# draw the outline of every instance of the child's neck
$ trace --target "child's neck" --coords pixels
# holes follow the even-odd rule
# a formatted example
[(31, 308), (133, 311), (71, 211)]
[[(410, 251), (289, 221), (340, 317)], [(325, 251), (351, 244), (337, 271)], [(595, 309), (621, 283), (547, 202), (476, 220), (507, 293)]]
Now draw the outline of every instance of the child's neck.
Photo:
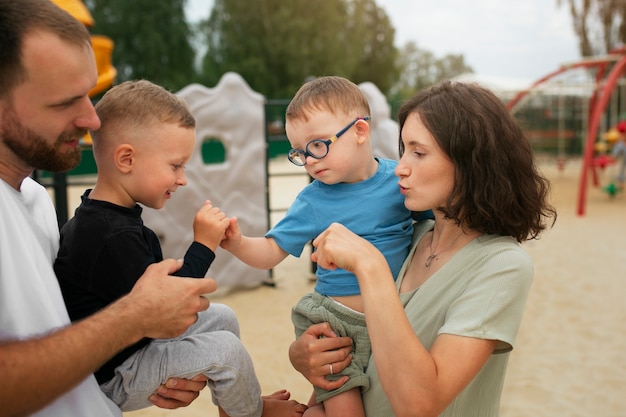
[(366, 180), (374, 176), (378, 170), (379, 161), (372, 156), (371, 158), (370, 156), (369, 162), (366, 168), (365, 173), (366, 177), (361, 180)]
[(131, 199), (127, 194), (120, 193), (111, 188), (97, 182), (94, 187), (89, 194), (88, 198), (95, 200), (103, 201), (114, 204), (119, 206), (131, 208), (135, 206), (136, 202)]

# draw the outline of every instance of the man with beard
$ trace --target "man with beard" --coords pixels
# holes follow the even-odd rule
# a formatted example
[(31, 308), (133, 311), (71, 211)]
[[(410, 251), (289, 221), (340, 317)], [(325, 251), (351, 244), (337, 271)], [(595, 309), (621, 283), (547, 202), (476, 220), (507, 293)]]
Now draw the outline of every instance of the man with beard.
[[(168, 275), (180, 268), (180, 262), (168, 260), (150, 266), (129, 294), (92, 316), (74, 324), (70, 323), (52, 267), (59, 244), (59, 234), (54, 208), (46, 190), (29, 177), (35, 169), (61, 171), (73, 168), (80, 160), (79, 140), (88, 129), (96, 130), (101, 125), (87, 94), (97, 81), (97, 72), (89, 34), (82, 24), (48, 0), (0, 0), (0, 376), (0, 415), (91, 416), (121, 416), (121, 412), (101, 392), (92, 373), (117, 352), (145, 337), (166, 338), (182, 334), (197, 318), (197, 313), (208, 308), (210, 302), (201, 295), (215, 291), (217, 285), (213, 279), (172, 278)], [(155, 405), (165, 408), (175, 408), (190, 404), (206, 384), (206, 379), (189, 380), (171, 379), (150, 398)]]

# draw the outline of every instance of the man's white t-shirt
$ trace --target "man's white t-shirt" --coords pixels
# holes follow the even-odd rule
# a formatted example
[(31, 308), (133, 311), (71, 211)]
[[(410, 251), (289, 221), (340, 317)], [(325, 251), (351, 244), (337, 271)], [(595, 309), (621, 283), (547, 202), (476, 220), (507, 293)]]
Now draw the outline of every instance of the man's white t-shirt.
[[(0, 341), (20, 340), (46, 333), (69, 324), (70, 322), (53, 269), (53, 263), (57, 253), (59, 244), (59, 233), (55, 210), (46, 189), (30, 178), (23, 180), (20, 193), (0, 179)], [(120, 409), (102, 393), (93, 375), (89, 375), (81, 384), (33, 416), (58, 417), (79, 417), (90, 416), (105, 417), (122, 416)], [(32, 396), (37, 396), (38, 392), (33, 392)]]

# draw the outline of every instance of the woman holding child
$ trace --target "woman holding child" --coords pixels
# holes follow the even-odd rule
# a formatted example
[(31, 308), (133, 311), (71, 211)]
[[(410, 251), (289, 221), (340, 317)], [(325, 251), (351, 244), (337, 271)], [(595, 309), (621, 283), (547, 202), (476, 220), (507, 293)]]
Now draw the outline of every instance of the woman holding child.
[[(337, 223), (315, 238), (313, 260), (325, 268), (344, 268), (358, 277), (373, 353), (367, 371), (371, 387), (362, 394), (367, 416), (498, 416), (500, 399), (508, 359), (518, 331), (533, 276), (533, 262), (519, 244), (538, 237), (545, 228), (556, 220), (556, 210), (548, 203), (549, 183), (538, 171), (531, 148), (521, 129), (497, 97), (487, 90), (474, 85), (444, 82), (409, 99), (399, 110), (401, 159), (396, 169), (400, 192), (404, 195), (406, 207), (413, 211), (433, 210), (436, 219), (416, 222), (412, 249), (395, 282), (383, 255), (369, 243)], [(324, 376), (343, 370), (351, 360), (349, 338), (335, 337), (328, 324), (312, 325), (290, 348), (290, 358), (295, 368), (314, 384), (325, 389), (335, 389), (346, 380), (330, 381)]]

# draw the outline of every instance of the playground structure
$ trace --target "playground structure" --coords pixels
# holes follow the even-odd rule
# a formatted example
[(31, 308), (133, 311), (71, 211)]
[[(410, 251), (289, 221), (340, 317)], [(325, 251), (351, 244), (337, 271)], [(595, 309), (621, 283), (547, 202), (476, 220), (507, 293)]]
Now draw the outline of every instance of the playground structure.
[[(175, 197), (159, 210), (144, 208), (142, 216), (145, 224), (159, 236), (164, 257), (180, 258), (193, 240), (192, 220), (196, 212), (207, 199), (230, 216), (236, 216), (243, 233), (252, 236), (263, 236), (268, 228), (266, 181), (264, 97), (250, 88), (240, 75), (227, 72), (213, 89), (199, 84), (192, 84), (175, 93), (187, 102), (196, 120), (196, 145), (192, 156), (185, 166), (187, 185), (178, 189)], [(209, 271), (209, 275), (217, 280), (222, 291), (238, 288), (254, 287), (271, 281), (267, 271), (249, 267), (224, 250), (218, 249), (218, 254)]]
[[(284, 133), (286, 100), (272, 102), (253, 90), (238, 73), (229, 72), (224, 74), (215, 87), (211, 88), (198, 84), (192, 84), (175, 93), (187, 102), (196, 120), (196, 147), (192, 157), (186, 165), (187, 185), (178, 189), (174, 198), (160, 210), (144, 209), (143, 220), (160, 238), (164, 257), (180, 257), (193, 239), (192, 220), (195, 213), (207, 198), (229, 216), (236, 216), (243, 233), (250, 236), (263, 236), (287, 208), (299, 189), (293, 189), (295, 178), (298, 186), (304, 186), (310, 181), (305, 169), (295, 169), (281, 174), (270, 171), (269, 159), (273, 157), (282, 158), (289, 167), (286, 156), (289, 144)], [(398, 125), (391, 117), (391, 109), (384, 96), (372, 82), (358, 85), (367, 97), (372, 115), (376, 115), (376, 123), (371, 123), (371, 138), (374, 155), (387, 158), (397, 158)], [(219, 249), (219, 253), (208, 274), (219, 282), (220, 291), (226, 292), (233, 289), (250, 288), (263, 284), (273, 284), (271, 271), (252, 269), (227, 252)], [(274, 197), (280, 197), (284, 204), (279, 204), (271, 199), (270, 190), (278, 176), (287, 177), (288, 183), (278, 180), (285, 188), (271, 190)]]
[(612, 51), (605, 56), (591, 58), (568, 64), (534, 82), (529, 88), (520, 92), (508, 102), (507, 107), (513, 114), (519, 108), (521, 101), (537, 90), (563, 74), (580, 69), (588, 75), (592, 75), (592, 83), (586, 105), (585, 125), (582, 130), (584, 135), (582, 169), (580, 177), (576, 212), (580, 216), (584, 216), (589, 176), (590, 174), (593, 186), (600, 187), (598, 169), (603, 169), (612, 162), (606, 155), (606, 138), (611, 136), (612, 131), (620, 118), (620, 113), (623, 109), (622, 96), (620, 81), (626, 70), (626, 48), (622, 47)]

